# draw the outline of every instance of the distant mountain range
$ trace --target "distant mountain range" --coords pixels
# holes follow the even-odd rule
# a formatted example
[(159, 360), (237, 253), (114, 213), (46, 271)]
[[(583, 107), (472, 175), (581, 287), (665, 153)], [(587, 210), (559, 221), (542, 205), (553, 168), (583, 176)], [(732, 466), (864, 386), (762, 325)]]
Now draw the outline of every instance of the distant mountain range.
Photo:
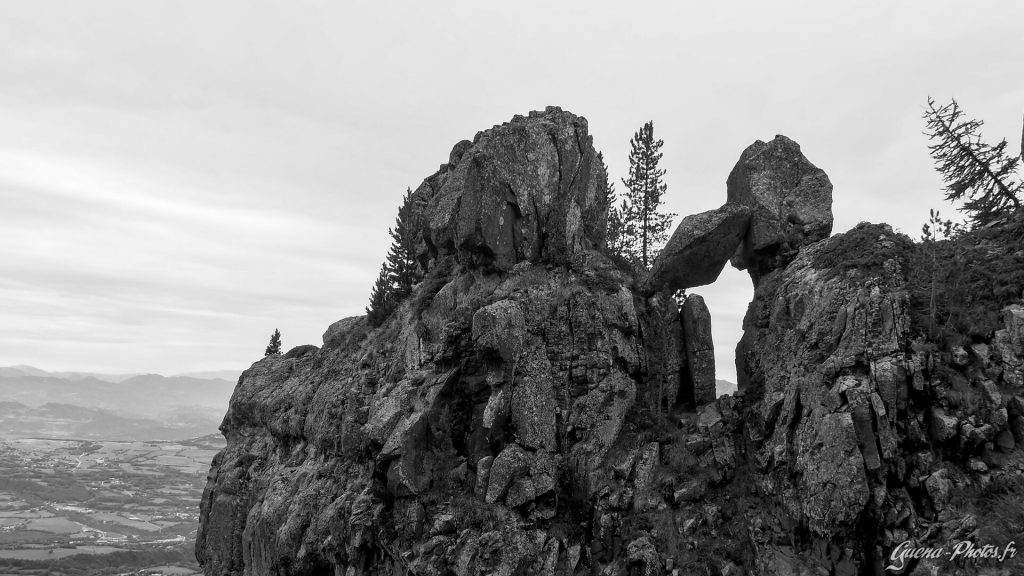
[(223, 414), (207, 409), (200, 411), (183, 407), (170, 412), (161, 419), (131, 418), (107, 411), (66, 404), (50, 403), (37, 407), (32, 407), (16, 402), (0, 402), (0, 438), (51, 438), (120, 441), (147, 440), (183, 440), (216, 432), (216, 428)]
[[(146, 375), (141, 373), (109, 374), (74, 371), (47, 371), (27, 365), (17, 365), (6, 367), (0, 367), (0, 377), (7, 376), (49, 376), (73, 380), (78, 380), (90, 378), (108, 382), (119, 383), (133, 377)], [(187, 377), (199, 379), (205, 379), (226, 380), (235, 383), (243, 370), (219, 370), (215, 371), (198, 371), (175, 374), (171, 377)]]
[[(155, 374), (125, 374), (115, 375), (78, 372), (49, 372), (29, 366), (0, 367), (0, 436), (31, 436), (144, 440), (188, 438), (215, 432), (227, 408), (238, 374), (231, 372), (211, 372), (167, 377)], [(230, 380), (213, 375), (233, 376)]]

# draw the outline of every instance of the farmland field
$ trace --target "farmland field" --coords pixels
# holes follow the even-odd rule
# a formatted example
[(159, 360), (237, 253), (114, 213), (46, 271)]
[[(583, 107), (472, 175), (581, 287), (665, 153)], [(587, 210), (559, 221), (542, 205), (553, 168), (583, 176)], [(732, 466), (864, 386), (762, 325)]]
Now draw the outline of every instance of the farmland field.
[(122, 441), (0, 438), (0, 575), (44, 575), (91, 576), (114, 574), (160, 574), (186, 576), (200, 573), (192, 553), (199, 514), (198, 506), (212, 457), (225, 445), (220, 434), (182, 441)]

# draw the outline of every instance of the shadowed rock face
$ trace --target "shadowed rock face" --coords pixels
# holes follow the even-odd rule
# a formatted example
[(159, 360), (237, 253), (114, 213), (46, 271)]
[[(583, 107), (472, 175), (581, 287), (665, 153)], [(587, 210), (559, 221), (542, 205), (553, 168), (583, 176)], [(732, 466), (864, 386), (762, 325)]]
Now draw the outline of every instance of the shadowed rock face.
[(748, 269), (756, 284), (760, 276), (788, 262), (801, 247), (828, 237), (832, 228), (832, 186), (826, 174), (807, 160), (797, 143), (781, 135), (769, 142), (756, 141), (744, 151), (727, 179), (727, 202), (751, 207), (752, 211), (749, 230), (744, 239), (742, 250), (732, 262), (738, 269)]

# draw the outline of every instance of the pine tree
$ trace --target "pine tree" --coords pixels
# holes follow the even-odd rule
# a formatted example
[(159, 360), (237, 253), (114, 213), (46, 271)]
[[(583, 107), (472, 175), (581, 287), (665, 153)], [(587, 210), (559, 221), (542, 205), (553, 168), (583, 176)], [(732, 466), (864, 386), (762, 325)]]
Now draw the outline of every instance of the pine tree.
[(629, 179), (622, 179), (628, 191), (622, 206), (623, 231), (629, 239), (624, 247), (625, 255), (646, 268), (650, 267), (667, 238), (672, 219), (676, 215), (658, 211), (668, 186), (661, 181), (666, 171), (657, 167), (663, 155), (660, 151), (664, 141), (654, 139), (653, 121), (648, 121), (636, 132), (631, 140)]
[(624, 233), (624, 224), (621, 210), (616, 206), (617, 196), (614, 185), (610, 180), (607, 166), (603, 158), (603, 153), (597, 153), (599, 184), (605, 193), (602, 203), (602, 208), (607, 212), (606, 224), (605, 245), (607, 250), (611, 253), (623, 256), (623, 243), (626, 237)]
[(928, 337), (934, 340), (936, 333), (937, 305), (938, 292), (940, 285), (938, 274), (939, 270), (938, 251), (937, 243), (946, 240), (954, 239), (962, 235), (964, 231), (961, 226), (948, 219), (943, 220), (938, 210), (930, 209), (928, 222), (922, 226), (922, 233), (921, 240), (924, 250), (928, 275), (928, 291), (929, 295), (928, 310)]
[(392, 241), (386, 260), (382, 266), (379, 275), (371, 292), (370, 305), (366, 309), (369, 325), (377, 327), (391, 314), (401, 301), (411, 293), (413, 288), (423, 277), (415, 256), (417, 225), (411, 190), (407, 189), (398, 213), (395, 227), (388, 230)]
[(995, 146), (982, 142), (979, 131), (984, 121), (963, 118), (963, 112), (956, 101), (937, 107), (935, 101), (928, 97), (928, 108), (924, 113), (929, 140), (938, 142), (929, 146), (929, 150), (946, 184), (946, 199), (950, 201), (963, 201), (962, 211), (966, 212), (975, 226), (984, 225), (1011, 211), (1021, 207), (1020, 197), (1024, 190), (1024, 182), (1013, 177), (1022, 158), (1006, 155), (1007, 140), (1003, 140)]
[(370, 326), (375, 327), (380, 326), (390, 313), (390, 309), (392, 289), (391, 276), (386, 263), (382, 265), (380, 272), (371, 292), (370, 301), (370, 306), (366, 308), (367, 319)]
[(422, 276), (416, 258), (415, 224), (414, 219), (411, 188), (407, 192), (399, 209), (395, 227), (389, 230), (392, 242), (387, 258), (387, 264), (393, 289), (393, 300), (397, 302), (409, 295), (412, 291), (413, 286), (421, 280)]
[(279, 330), (276, 328), (271, 337), (268, 345), (265, 351), (265, 357), (270, 356), (281, 355), (282, 345), (281, 336)]

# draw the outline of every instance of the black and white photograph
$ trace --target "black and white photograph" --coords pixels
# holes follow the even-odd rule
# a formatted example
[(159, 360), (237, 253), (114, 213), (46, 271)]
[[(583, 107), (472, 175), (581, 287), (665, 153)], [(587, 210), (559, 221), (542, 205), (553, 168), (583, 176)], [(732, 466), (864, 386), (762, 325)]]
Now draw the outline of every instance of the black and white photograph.
[(41, 0), (0, 6), (0, 576), (1024, 576), (1024, 4), (1017, 2), (581, 2), (353, 2), (241, 0)]

